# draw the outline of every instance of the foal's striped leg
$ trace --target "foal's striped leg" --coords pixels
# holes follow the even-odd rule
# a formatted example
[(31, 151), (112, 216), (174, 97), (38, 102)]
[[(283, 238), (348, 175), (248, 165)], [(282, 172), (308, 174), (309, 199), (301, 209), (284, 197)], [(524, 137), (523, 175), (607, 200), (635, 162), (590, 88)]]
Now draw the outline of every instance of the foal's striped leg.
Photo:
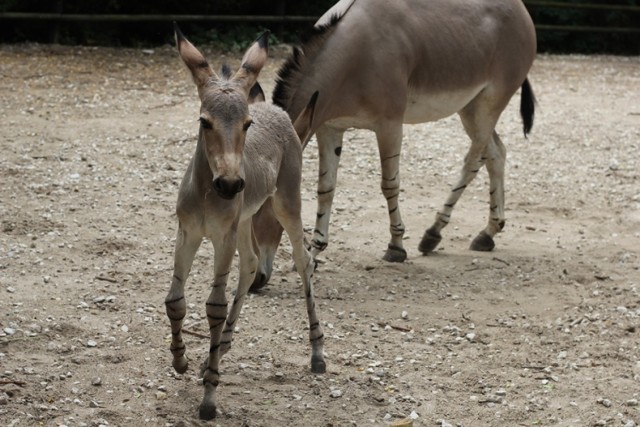
[(317, 191), (317, 213), (316, 222), (310, 249), (313, 259), (320, 252), (326, 249), (328, 242), (328, 234), (332, 203), (335, 193), (338, 169), (342, 147), (342, 140), (344, 131), (336, 129), (324, 125), (319, 127), (316, 133), (319, 153), (319, 177)]
[[(324, 358), (324, 337), (323, 330), (316, 312), (316, 307), (313, 289), (312, 278), (315, 267), (315, 263), (311, 255), (304, 245), (304, 233), (300, 213), (300, 200), (281, 200), (278, 193), (273, 202), (274, 210), (279, 221), (286, 231), (292, 246), (293, 257), (296, 269), (302, 280), (309, 323), (309, 337), (312, 349), (311, 362), (311, 371), (315, 373), (326, 373), (326, 364)], [(300, 194), (299, 190), (289, 194)]]
[(394, 123), (388, 124), (376, 131), (382, 171), (381, 188), (383, 194), (387, 201), (390, 225), (390, 229), (391, 239), (383, 259), (390, 262), (402, 262), (406, 259), (407, 255), (406, 251), (403, 246), (403, 237), (406, 230), (401, 218), (399, 206), (400, 184), (400, 176), (399, 169), (402, 140), (402, 123)]
[(170, 320), (172, 335), (170, 349), (173, 356), (172, 364), (175, 370), (179, 373), (184, 373), (188, 367), (188, 363), (185, 354), (186, 348), (182, 336), (182, 328), (184, 319), (186, 315), (186, 303), (184, 295), (184, 286), (191, 268), (196, 253), (201, 243), (202, 237), (192, 232), (188, 232), (180, 223), (177, 234), (174, 258), (174, 269), (172, 281), (168, 294), (165, 300), (166, 311), (167, 315)]
[(219, 364), (221, 355), (220, 344), (222, 332), (227, 316), (228, 309), (226, 295), (226, 287), (232, 262), (236, 249), (236, 234), (235, 227), (221, 239), (216, 238), (211, 239), (214, 245), (214, 284), (206, 303), (206, 311), (210, 334), (210, 344), (209, 355), (205, 361), (202, 372), (203, 384), (205, 391), (202, 403), (199, 408), (199, 418), (207, 420), (213, 419), (216, 415), (215, 393), (220, 379)]

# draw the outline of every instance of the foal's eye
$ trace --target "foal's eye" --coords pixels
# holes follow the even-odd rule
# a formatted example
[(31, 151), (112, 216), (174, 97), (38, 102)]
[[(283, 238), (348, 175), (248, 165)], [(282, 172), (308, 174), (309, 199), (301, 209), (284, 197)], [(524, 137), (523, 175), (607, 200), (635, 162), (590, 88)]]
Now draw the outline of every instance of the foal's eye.
[(249, 120), (245, 122), (243, 126), (243, 131), (245, 131), (246, 132), (253, 122), (252, 120)]
[(204, 129), (212, 129), (213, 127), (211, 123), (211, 122), (204, 118), (199, 118), (201, 125)]

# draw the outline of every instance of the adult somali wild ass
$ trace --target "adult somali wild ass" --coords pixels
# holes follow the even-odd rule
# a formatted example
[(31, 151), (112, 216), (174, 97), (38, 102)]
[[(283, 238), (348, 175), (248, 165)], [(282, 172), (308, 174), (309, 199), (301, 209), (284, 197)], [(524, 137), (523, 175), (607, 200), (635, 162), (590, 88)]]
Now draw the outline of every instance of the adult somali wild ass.
[[(433, 224), (426, 230), (418, 248), (424, 254), (433, 251), (440, 242), (442, 229), (448, 224), (455, 204), (482, 166), (486, 165), (490, 180), (489, 223), (471, 243), (470, 249), (487, 252), (494, 248), (493, 236), (505, 226), (504, 201), (504, 171), (506, 150), (495, 130), (496, 123), (514, 93), (522, 87), (520, 110), (523, 120), (525, 137), (532, 127), (535, 101), (527, 76), (536, 52), (536, 39), (533, 23), (521, 0), (341, 0), (318, 20), (310, 37), (281, 67), (272, 102), (283, 107), (290, 117), (296, 117), (303, 109), (309, 96), (316, 91), (320, 91), (311, 132), (316, 134), (319, 152), (318, 210), (311, 246), (313, 257), (327, 247), (329, 222), (344, 131), (350, 127), (369, 129), (376, 133), (382, 171), (381, 188), (388, 205), (391, 239), (383, 259), (393, 262), (403, 262), (407, 255), (403, 245), (404, 226), (399, 209), (400, 179), (400, 161), (403, 124), (433, 121), (458, 113), (471, 142), (459, 177)], [(260, 270), (252, 287), (256, 289), (266, 284), (271, 273), (273, 254), (280, 238), (281, 230), (265, 210), (257, 221), (256, 231), (261, 249)]]
[[(182, 34), (176, 25), (176, 42), (180, 56), (192, 74), (201, 102), (199, 117), (200, 125), (196, 148), (181, 184), (176, 208), (179, 224), (176, 241), (173, 279), (165, 301), (167, 315), (170, 319), (172, 336), (170, 348), (173, 355), (173, 366), (177, 372), (184, 373), (188, 366), (182, 334), (183, 321), (186, 314), (184, 287), (195, 255), (204, 237), (210, 239), (214, 247), (214, 278), (213, 287), (206, 302), (206, 311), (210, 332), (210, 351), (202, 368), (204, 397), (199, 409), (200, 419), (213, 419), (216, 415), (215, 393), (219, 382), (219, 360), (230, 348), (234, 326), (258, 266), (257, 245), (252, 226), (252, 216), (266, 203), (290, 238), (296, 267), (302, 279), (309, 321), (309, 335), (312, 349), (311, 370), (317, 373), (325, 372), (323, 349), (323, 332), (316, 313), (311, 279), (314, 268), (313, 258), (304, 246), (304, 235), (300, 212), (301, 207), (300, 190), (302, 159), (302, 148), (299, 137), (306, 140), (311, 125), (316, 94), (293, 125), (283, 109), (264, 102), (249, 105), (249, 98), (259, 73), (267, 58), (267, 33), (263, 34), (246, 52), (240, 69), (234, 75), (226, 66), (219, 78), (205, 58)], [(239, 282), (234, 301), (229, 311), (225, 290), (236, 248), (239, 253)]]

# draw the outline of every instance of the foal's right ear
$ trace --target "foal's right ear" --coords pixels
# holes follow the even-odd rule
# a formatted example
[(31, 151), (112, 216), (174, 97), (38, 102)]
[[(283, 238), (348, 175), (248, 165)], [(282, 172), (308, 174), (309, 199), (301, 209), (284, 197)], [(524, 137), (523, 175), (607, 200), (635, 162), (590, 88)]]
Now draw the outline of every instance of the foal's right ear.
[(302, 145), (303, 151), (306, 146), (312, 134), (312, 125), (317, 101), (319, 93), (317, 90), (312, 96), (309, 102), (303, 111), (299, 115), (294, 122), (293, 125)]
[(174, 22), (174, 27), (176, 43), (181, 58), (190, 71), (195, 83), (199, 89), (205, 85), (208, 80), (216, 75), (212, 68), (202, 54), (185, 37), (179, 28), (176, 22)]

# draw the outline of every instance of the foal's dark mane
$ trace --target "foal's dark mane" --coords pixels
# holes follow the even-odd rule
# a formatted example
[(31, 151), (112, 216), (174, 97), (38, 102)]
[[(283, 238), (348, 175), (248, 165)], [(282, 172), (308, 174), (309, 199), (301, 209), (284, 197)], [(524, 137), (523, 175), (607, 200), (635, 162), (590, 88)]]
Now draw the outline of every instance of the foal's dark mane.
[(313, 60), (337, 24), (344, 15), (333, 14), (329, 22), (318, 27), (314, 26), (309, 33), (301, 37), (301, 47), (295, 46), (287, 61), (282, 65), (277, 74), (276, 85), (273, 92), (272, 99), (273, 104), (277, 105), (286, 110), (291, 98), (297, 89), (305, 69)]

